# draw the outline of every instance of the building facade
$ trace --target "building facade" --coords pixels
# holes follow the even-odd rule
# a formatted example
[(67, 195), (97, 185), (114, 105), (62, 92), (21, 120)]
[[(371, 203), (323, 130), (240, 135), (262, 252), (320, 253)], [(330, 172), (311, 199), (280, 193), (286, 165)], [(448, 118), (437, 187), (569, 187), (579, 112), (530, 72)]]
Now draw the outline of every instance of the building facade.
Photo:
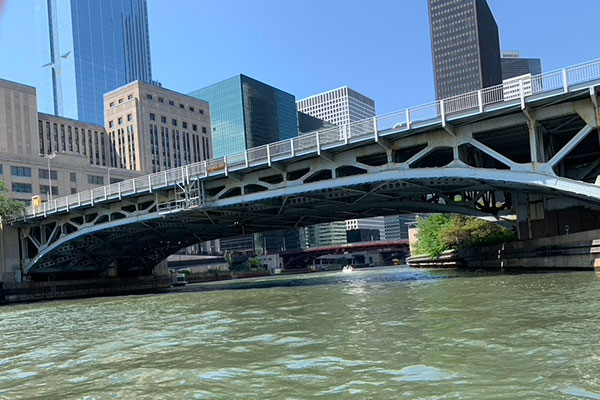
[(302, 99), (297, 102), (297, 108), (299, 112), (309, 115), (335, 125), (342, 125), (347, 124), (372, 117), (376, 115), (374, 100), (346, 86), (332, 90)]
[(122, 169), (109, 169), (107, 165), (109, 144), (104, 127), (37, 112), (37, 97), (35, 88), (0, 79), (0, 120), (5, 122), (0, 124), (0, 180), (5, 183), (9, 197), (29, 203), (33, 195), (39, 195), (45, 200), (54, 197), (67, 195), (107, 184), (109, 179), (114, 182), (139, 176), (140, 174)]
[(542, 73), (541, 59), (533, 58), (521, 58), (519, 51), (503, 51), (501, 57), (501, 61), (502, 79), (504, 80), (527, 74), (538, 75)]
[(498, 27), (486, 0), (428, 0), (431, 38), (436, 95), (436, 99), (442, 99), (502, 83)]
[(414, 214), (407, 214), (403, 215), (384, 216), (384, 224), (385, 236), (387, 241), (391, 241), (408, 240), (409, 236), (409, 225), (414, 224), (417, 219), (418, 215)]
[[(376, 113), (374, 100), (346, 86), (298, 100), (297, 107), (299, 115), (305, 114), (314, 119), (302, 118), (303, 125), (301, 130), (307, 130), (311, 128), (304, 128), (306, 121), (309, 127), (314, 127), (321, 119), (325, 124), (338, 125), (343, 125), (369, 118), (374, 117)], [(310, 247), (317, 247), (341, 245), (347, 243), (347, 222), (340, 221), (326, 224), (320, 224), (307, 227), (307, 236)]]
[(370, 217), (372, 218), (354, 219), (350, 220), (346, 220), (346, 227), (347, 231), (354, 230), (358, 230), (362, 229), (372, 231), (378, 231), (377, 240), (385, 240), (385, 226), (384, 217)]
[(103, 124), (103, 94), (134, 80), (152, 82), (147, 7), (146, 0), (36, 0), (35, 9), (40, 55), (39, 109), (43, 112), (99, 125)]
[(298, 136), (297, 115), (294, 96), (290, 94), (244, 75), (239, 75), (191, 93), (190, 96), (210, 102), (210, 111), (214, 157), (221, 157), (243, 152), (247, 149)]
[(105, 115), (105, 125), (110, 141), (113, 145), (110, 150), (109, 163), (112, 168), (125, 168), (131, 170), (152, 173), (212, 158), (212, 143), (210, 131), (210, 110), (207, 102), (153, 85), (138, 81), (134, 81), (104, 95)]

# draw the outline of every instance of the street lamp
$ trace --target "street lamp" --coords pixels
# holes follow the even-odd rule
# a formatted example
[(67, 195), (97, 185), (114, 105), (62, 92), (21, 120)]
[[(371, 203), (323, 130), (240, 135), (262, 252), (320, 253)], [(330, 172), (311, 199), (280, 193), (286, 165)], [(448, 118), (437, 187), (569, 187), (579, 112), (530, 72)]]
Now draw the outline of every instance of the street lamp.
[(50, 160), (55, 158), (57, 154), (56, 152), (52, 152), (51, 154), (46, 155), (40, 154), (41, 157), (43, 157), (47, 158), (48, 178), (48, 200), (52, 202), (52, 192), (51, 177)]

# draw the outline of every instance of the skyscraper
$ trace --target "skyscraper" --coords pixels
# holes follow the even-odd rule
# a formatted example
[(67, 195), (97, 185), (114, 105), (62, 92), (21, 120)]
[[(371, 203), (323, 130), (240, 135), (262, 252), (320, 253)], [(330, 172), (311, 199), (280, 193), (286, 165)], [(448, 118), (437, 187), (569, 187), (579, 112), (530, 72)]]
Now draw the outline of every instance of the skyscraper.
[(522, 75), (527, 74), (537, 75), (542, 73), (541, 60), (536, 58), (521, 58), (519, 51), (502, 51), (501, 62), (502, 78), (503, 80), (508, 79)]
[(486, 0), (428, 0), (429, 4), (430, 30), (436, 93), (437, 99), (447, 98), (463, 93), (477, 90), (502, 83), (498, 27)]
[(337, 125), (342, 125), (368, 118), (375, 116), (375, 101), (357, 92), (346, 86), (308, 97), (297, 102), (298, 111), (320, 119), (329, 123)]
[(35, 11), (37, 20), (41, 75), (39, 85), (39, 105), (40, 111), (100, 125), (104, 123), (103, 110), (104, 112), (103, 94), (135, 80), (146, 82), (152, 82), (147, 9), (146, 0), (36, 0)]
[[(369, 118), (376, 115), (374, 100), (358, 92), (353, 90), (347, 86), (331, 90), (302, 99), (297, 102), (297, 107), (299, 115), (303, 113), (331, 124), (338, 125), (343, 125)], [(310, 247), (317, 247), (347, 244), (346, 222), (342, 221), (335, 221), (330, 223), (314, 225), (307, 228), (307, 234)]]
[(226, 80), (195, 91), (188, 95), (198, 99), (208, 101), (210, 106), (214, 157), (221, 157), (242, 152), (247, 149), (298, 136), (297, 117), (295, 101), (295, 96), (244, 75), (238, 75)]

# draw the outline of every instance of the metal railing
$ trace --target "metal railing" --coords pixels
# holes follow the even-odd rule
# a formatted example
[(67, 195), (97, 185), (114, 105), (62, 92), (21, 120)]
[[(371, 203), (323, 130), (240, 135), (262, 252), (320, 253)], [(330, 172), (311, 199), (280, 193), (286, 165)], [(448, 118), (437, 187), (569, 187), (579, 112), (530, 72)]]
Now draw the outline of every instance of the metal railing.
[(340, 126), (315, 131), (297, 137), (249, 149), (245, 152), (215, 159), (203, 161), (93, 189), (45, 202), (40, 206), (29, 206), (16, 220), (62, 212), (78, 207), (141, 193), (149, 193), (177, 184), (181, 184), (213, 175), (226, 175), (230, 171), (258, 165), (270, 165), (274, 160), (312, 153), (320, 154), (324, 147), (332, 147), (370, 138), (376, 140), (380, 134), (408, 131), (416, 125), (443, 122), (450, 116), (473, 111), (484, 112), (486, 106), (509, 101), (520, 101), (523, 106), (526, 97), (543, 93), (566, 92), (573, 86), (600, 79), (600, 59), (558, 70), (534, 76), (528, 75), (504, 85), (499, 85), (472, 92), (462, 94), (445, 99)]

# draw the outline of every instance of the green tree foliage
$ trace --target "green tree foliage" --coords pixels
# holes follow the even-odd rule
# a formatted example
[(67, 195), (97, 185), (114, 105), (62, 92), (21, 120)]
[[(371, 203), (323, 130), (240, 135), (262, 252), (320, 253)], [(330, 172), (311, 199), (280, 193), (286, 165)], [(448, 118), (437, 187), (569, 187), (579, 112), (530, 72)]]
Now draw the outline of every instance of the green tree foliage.
[(10, 199), (4, 194), (7, 191), (4, 182), (0, 182), (0, 216), (2, 220), (5, 220), (16, 215), (24, 210), (25, 206), (22, 202)]
[(516, 240), (513, 232), (495, 223), (475, 218), (456, 215), (434, 215), (418, 221), (418, 237), (417, 252), (420, 254), (425, 254), (433, 258), (439, 257), (444, 250), (474, 247), (499, 243)]

